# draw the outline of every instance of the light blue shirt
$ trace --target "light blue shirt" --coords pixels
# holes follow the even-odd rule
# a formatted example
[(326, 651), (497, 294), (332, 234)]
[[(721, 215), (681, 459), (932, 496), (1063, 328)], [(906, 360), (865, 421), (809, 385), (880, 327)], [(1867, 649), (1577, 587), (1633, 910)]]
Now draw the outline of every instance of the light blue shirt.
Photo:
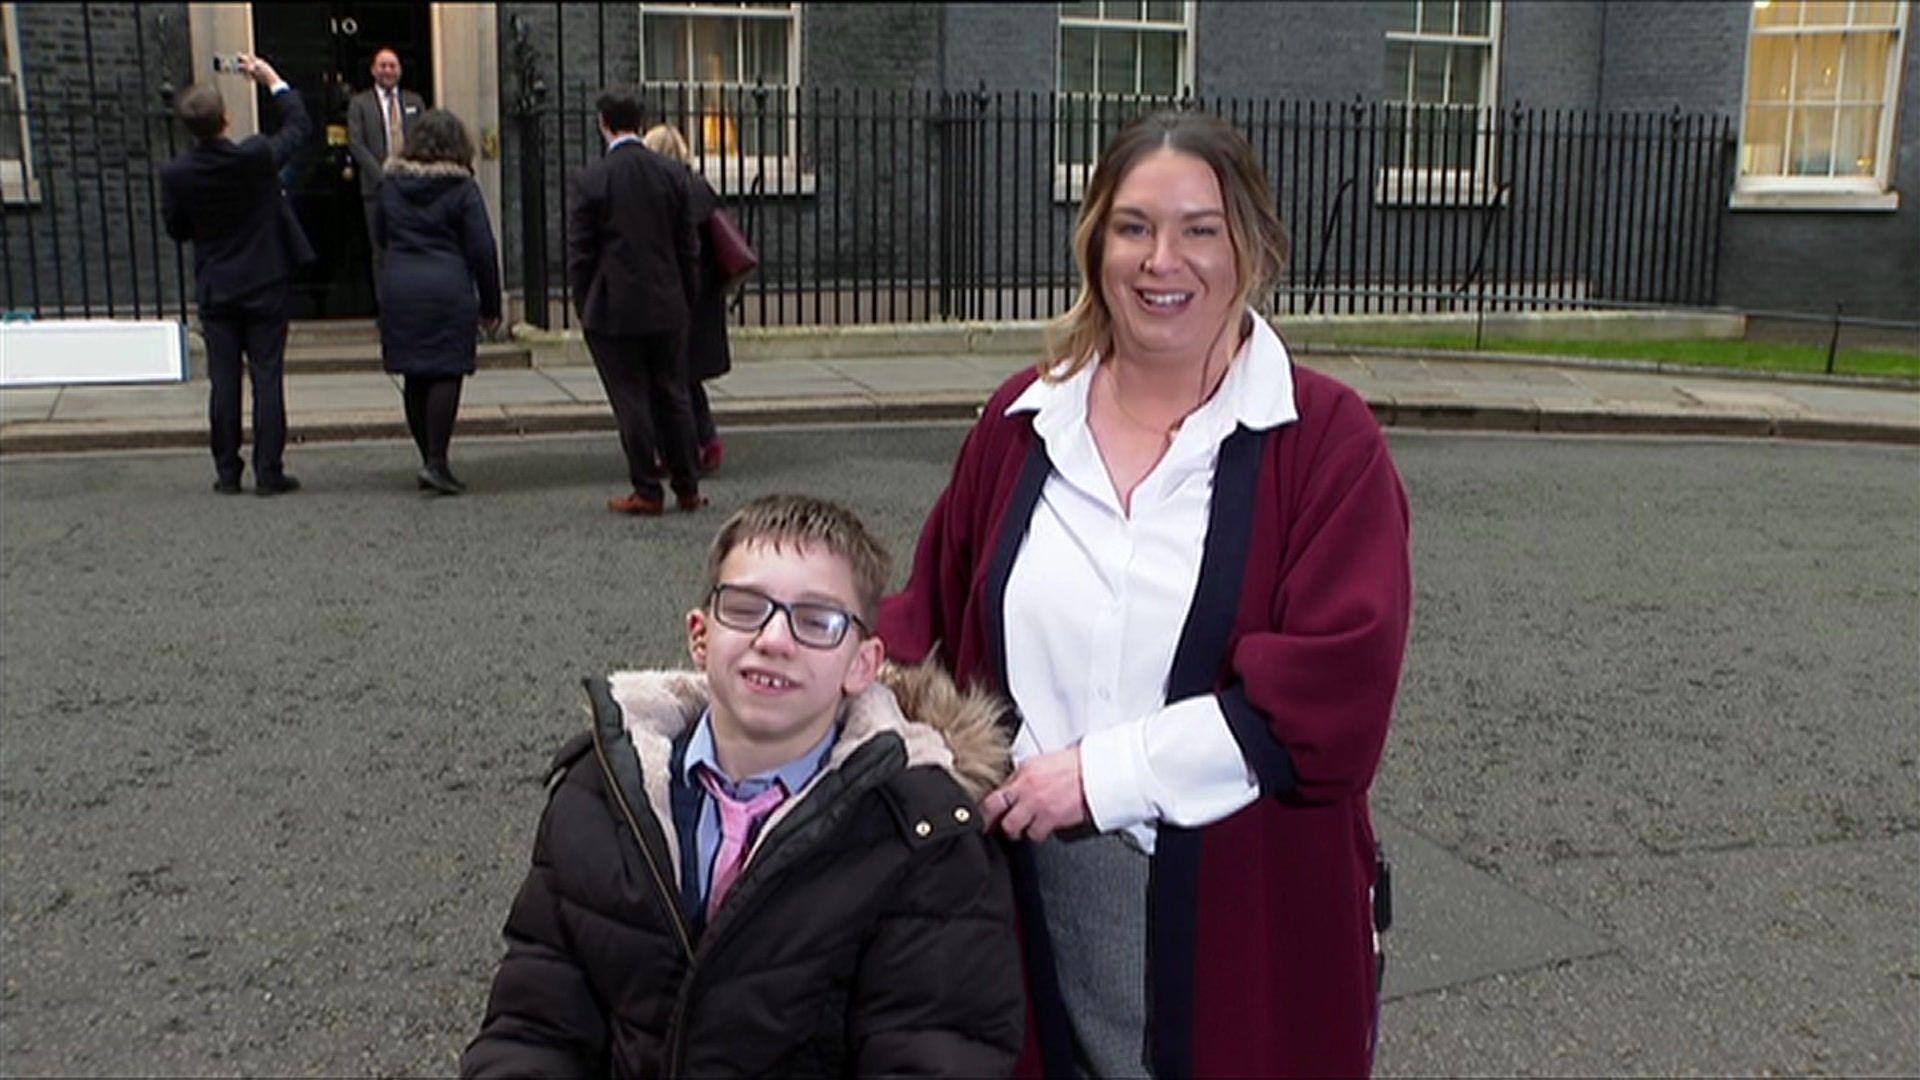
[(623, 145), (630, 143), (639, 143), (643, 141), (641, 136), (633, 133), (627, 133), (619, 136), (608, 143), (605, 153), (609, 153)]
[(704, 767), (720, 779), (722, 787), (735, 799), (750, 800), (776, 783), (783, 784), (789, 796), (801, 790), (820, 770), (838, 735), (838, 724), (833, 725), (811, 749), (786, 765), (735, 782), (718, 762), (712, 731), (711, 709), (703, 713), (690, 737), (677, 781), (698, 796), (700, 808), (696, 831), (699, 899), (703, 905), (710, 891), (714, 861), (722, 839), (719, 811), (695, 772), (696, 767)]

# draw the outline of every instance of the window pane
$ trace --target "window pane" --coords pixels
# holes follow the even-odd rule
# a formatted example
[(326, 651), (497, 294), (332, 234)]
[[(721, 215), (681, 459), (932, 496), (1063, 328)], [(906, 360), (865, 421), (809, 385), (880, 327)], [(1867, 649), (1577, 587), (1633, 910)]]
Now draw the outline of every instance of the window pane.
[(1067, 2), (1061, 4), (1061, 15), (1071, 17), (1098, 17), (1100, 6), (1097, 0), (1078, 0), (1078, 2)]
[(730, 18), (709, 18), (696, 19), (692, 25), (693, 36), (691, 66), (694, 80), (709, 82), (730, 82), (739, 80), (740, 65), (737, 50), (738, 20)]
[(1107, 0), (1102, 7), (1107, 18), (1116, 19), (1137, 20), (1141, 19), (1144, 13), (1144, 3), (1139, 0)]
[(1179, 50), (1181, 35), (1165, 33), (1149, 33), (1141, 36), (1140, 44), (1141, 52), (1141, 93), (1155, 95), (1171, 95), (1177, 91), (1179, 82)]
[(1184, 23), (1183, 4), (1175, 0), (1152, 0), (1147, 5), (1147, 18), (1152, 21), (1175, 23)]
[(1832, 160), (1832, 134), (1835, 109), (1825, 107), (1811, 108), (1795, 107), (1791, 114), (1788, 165), (1789, 175), (1823, 177), (1830, 175)]
[(1423, 0), (1421, 7), (1420, 29), (1424, 32), (1448, 34), (1453, 32), (1454, 26), (1455, 5), (1452, 0)]
[(1798, 64), (1796, 72), (1795, 103), (1835, 101), (1838, 88), (1838, 70), (1842, 35), (1832, 34), (1804, 35), (1797, 39)]
[(1756, 3), (1754, 10), (1754, 24), (1758, 27), (1789, 27), (1798, 25), (1800, 6), (1799, 0), (1773, 0), (1769, 3)]
[(1415, 32), (1418, 26), (1418, 5), (1416, 0), (1395, 0), (1389, 6), (1388, 31), (1407, 32)]
[(1480, 101), (1484, 50), (1476, 46), (1457, 46), (1451, 48), (1453, 68), (1448, 101), (1454, 104), (1479, 105)]
[[(22, 158), (19, 115), (21, 106), (14, 80), (9, 72), (0, 68), (0, 160), (16, 161)], [(0, 47), (0, 63), (6, 62), (4, 47)]]
[(1843, 46), (1843, 71), (1840, 98), (1854, 102), (1880, 103), (1885, 92), (1886, 68), (1893, 34), (1848, 34)]
[(1741, 173), (1750, 176), (1776, 176), (1782, 174), (1784, 162), (1784, 147), (1786, 132), (1787, 109), (1775, 107), (1750, 107), (1748, 111), (1741, 156)]
[(1067, 92), (1080, 93), (1092, 92), (1095, 88), (1094, 75), (1094, 47), (1095, 31), (1083, 29), (1061, 28), (1061, 44), (1060, 89)]
[(1847, 0), (1808, 0), (1803, 6), (1802, 26), (1811, 27), (1839, 27), (1847, 24)]
[(1465, 0), (1461, 5), (1460, 30), (1461, 34), (1486, 35), (1490, 30), (1490, 3), (1486, 0)]
[(1412, 101), (1436, 104), (1445, 100), (1445, 80), (1448, 50), (1447, 46), (1421, 44), (1413, 47), (1414, 69)]
[(1754, 104), (1773, 102), (1785, 102), (1789, 100), (1794, 38), (1786, 35), (1755, 36), (1752, 40), (1752, 53), (1748, 87), (1748, 102)]
[(643, 77), (650, 80), (670, 81), (683, 81), (689, 78), (685, 61), (684, 37), (686, 32), (686, 19), (680, 16), (647, 15), (643, 34), (646, 42)]
[(1834, 174), (1840, 176), (1871, 176), (1875, 171), (1881, 111), (1878, 107), (1852, 107), (1838, 109), (1834, 151)]
[(1857, 26), (1895, 26), (1897, 21), (1897, 6), (1894, 0), (1860, 0), (1855, 4), (1852, 25)]
[(1137, 91), (1136, 78), (1136, 46), (1138, 35), (1130, 31), (1103, 31), (1101, 35), (1099, 52), (1097, 85), (1100, 92), (1129, 94)]
[(785, 85), (788, 81), (787, 71), (789, 23), (784, 20), (752, 20), (745, 23), (746, 56), (743, 60), (743, 77), (747, 82), (762, 81), (768, 85)]
[(1398, 101), (1408, 100), (1409, 90), (1408, 82), (1413, 46), (1403, 41), (1388, 41), (1386, 47), (1386, 58), (1383, 78), (1385, 98)]

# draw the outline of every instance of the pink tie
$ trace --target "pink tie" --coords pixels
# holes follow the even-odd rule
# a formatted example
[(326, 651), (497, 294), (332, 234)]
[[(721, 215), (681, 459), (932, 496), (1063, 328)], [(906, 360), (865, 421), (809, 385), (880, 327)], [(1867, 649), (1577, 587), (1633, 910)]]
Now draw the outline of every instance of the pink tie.
[(749, 800), (741, 801), (727, 792), (721, 780), (710, 770), (703, 767), (698, 770), (701, 782), (713, 799), (720, 815), (721, 843), (714, 860), (706, 916), (711, 920), (744, 868), (749, 848), (749, 838), (757, 824), (788, 798), (784, 784), (777, 782)]

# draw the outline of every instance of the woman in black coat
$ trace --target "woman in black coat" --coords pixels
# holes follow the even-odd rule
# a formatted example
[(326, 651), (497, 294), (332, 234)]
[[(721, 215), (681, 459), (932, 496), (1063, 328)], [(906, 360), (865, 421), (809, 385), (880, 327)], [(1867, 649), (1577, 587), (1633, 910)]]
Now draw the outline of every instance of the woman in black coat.
[(649, 130), (642, 139), (646, 147), (686, 167), (691, 177), (689, 214), (700, 226), (701, 251), (699, 271), (701, 292), (692, 306), (688, 345), (688, 381), (695, 422), (700, 474), (709, 475), (718, 470), (724, 457), (724, 445), (719, 438), (703, 382), (726, 374), (731, 368), (726, 309), (727, 291), (723, 273), (715, 262), (704, 225), (720, 204), (720, 198), (703, 176), (691, 167), (691, 155), (685, 139), (676, 128), (662, 123)]
[(416, 118), (400, 156), (388, 161), (376, 208), (375, 237), (386, 249), (386, 271), (379, 300), (382, 355), (385, 370), (404, 376), (403, 396), (408, 426), (423, 458), (418, 487), (449, 496), (466, 488), (451, 472), (447, 455), (464, 378), (475, 370), (478, 329), (497, 329), (502, 311), (498, 254), (482, 195), (472, 173), (473, 144), (462, 122), (449, 111), (433, 109)]

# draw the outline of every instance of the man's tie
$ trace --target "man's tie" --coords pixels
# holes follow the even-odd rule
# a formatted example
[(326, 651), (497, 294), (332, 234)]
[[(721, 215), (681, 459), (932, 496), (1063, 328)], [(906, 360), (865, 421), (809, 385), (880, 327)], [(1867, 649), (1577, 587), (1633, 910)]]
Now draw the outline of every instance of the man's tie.
[(387, 157), (393, 157), (399, 154), (404, 144), (404, 134), (402, 117), (399, 102), (399, 93), (397, 89), (385, 91), (384, 95), (387, 105)]
[(751, 799), (741, 800), (728, 793), (722, 780), (711, 770), (701, 766), (697, 773), (719, 812), (722, 840), (714, 859), (707, 905), (707, 918), (711, 920), (744, 868), (753, 835), (758, 825), (788, 797), (785, 786), (778, 781)]

